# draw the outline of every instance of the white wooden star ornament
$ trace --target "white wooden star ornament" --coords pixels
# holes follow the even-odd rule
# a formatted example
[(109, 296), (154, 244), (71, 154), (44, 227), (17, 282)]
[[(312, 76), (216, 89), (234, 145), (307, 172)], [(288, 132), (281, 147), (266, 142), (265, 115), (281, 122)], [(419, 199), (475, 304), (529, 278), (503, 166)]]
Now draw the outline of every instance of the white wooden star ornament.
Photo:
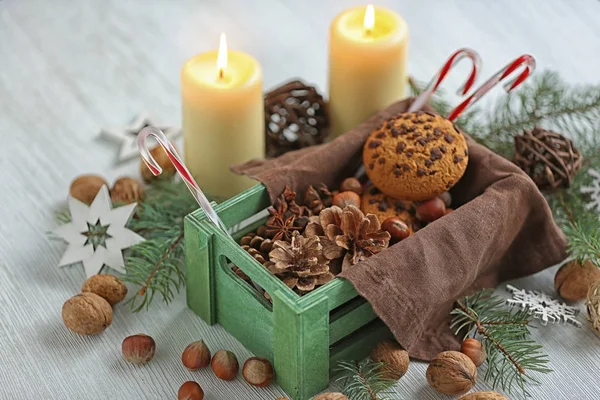
[(144, 241), (144, 238), (125, 227), (132, 215), (137, 205), (136, 203), (119, 207), (113, 210), (108, 188), (104, 185), (89, 206), (74, 198), (69, 196), (68, 203), (72, 221), (53, 230), (55, 234), (70, 244), (59, 263), (60, 267), (82, 261), (87, 277), (90, 277), (100, 272), (103, 267), (107, 266), (121, 273), (125, 273), (122, 250)]
[(139, 156), (139, 152), (137, 142), (137, 137), (141, 130), (146, 127), (151, 126), (157, 127), (162, 130), (167, 138), (172, 141), (181, 134), (181, 129), (179, 128), (162, 125), (149, 111), (143, 111), (128, 125), (103, 129), (101, 134), (105, 137), (120, 144), (118, 159), (120, 161), (125, 161)]

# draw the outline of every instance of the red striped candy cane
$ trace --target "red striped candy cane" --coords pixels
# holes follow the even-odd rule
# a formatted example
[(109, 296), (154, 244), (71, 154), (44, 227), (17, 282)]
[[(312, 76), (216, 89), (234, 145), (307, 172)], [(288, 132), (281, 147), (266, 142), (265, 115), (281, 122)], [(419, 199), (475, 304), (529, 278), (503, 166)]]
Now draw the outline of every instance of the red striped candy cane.
[(466, 109), (474, 104), (495, 86), (514, 72), (521, 67), (524, 66), (524, 70), (514, 79), (504, 85), (505, 90), (509, 92), (517, 87), (527, 79), (535, 69), (536, 65), (535, 58), (529, 54), (524, 54), (514, 60), (495, 74), (487, 81), (480, 86), (473, 94), (451, 111), (448, 117), (448, 120), (452, 121), (459, 117)]
[(414, 100), (409, 109), (408, 112), (412, 112), (420, 110), (429, 100), (444, 80), (451, 69), (464, 58), (469, 58), (472, 62), (471, 72), (468, 78), (465, 82), (459, 89), (457, 93), (460, 95), (465, 95), (470, 89), (475, 82), (478, 73), (481, 67), (481, 59), (479, 55), (476, 51), (469, 48), (463, 48), (456, 51), (451, 55), (443, 66), (433, 78), (430, 82), (425, 90)]
[(144, 162), (153, 174), (157, 176), (162, 173), (162, 169), (151, 154), (146, 144), (146, 140), (149, 136), (153, 136), (164, 150), (191, 193), (208, 217), (215, 225), (223, 230), (226, 234), (230, 236), (228, 231), (225, 225), (219, 217), (183, 162), (174, 147), (161, 130), (155, 127), (146, 127), (138, 134), (138, 148)]

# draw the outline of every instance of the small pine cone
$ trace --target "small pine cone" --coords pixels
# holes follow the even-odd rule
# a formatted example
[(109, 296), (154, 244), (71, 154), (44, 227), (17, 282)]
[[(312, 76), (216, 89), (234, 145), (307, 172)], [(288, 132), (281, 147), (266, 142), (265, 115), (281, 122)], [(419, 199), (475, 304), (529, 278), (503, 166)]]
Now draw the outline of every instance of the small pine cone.
[(273, 244), (270, 239), (259, 236), (254, 236), (249, 240), (248, 246), (257, 250), (262, 254), (265, 259), (268, 259), (268, 255), (272, 248)]
[(233, 268), (234, 273), (243, 280), (247, 282), (250, 282), (250, 278), (237, 266), (234, 265)]
[(265, 237), (267, 236), (267, 227), (264, 225), (263, 225), (258, 228), (256, 233), (258, 236)]
[(251, 247), (247, 249), (247, 252), (257, 261), (261, 264), (263, 264), (267, 261), (260, 251), (252, 247)]
[(318, 192), (311, 184), (306, 191), (304, 198), (304, 203), (311, 211), (313, 215), (318, 215), (325, 207)]
[(322, 183), (318, 183), (320, 184), (316, 185), (316, 189), (325, 207), (331, 207), (333, 198), (333, 194), (332, 193), (329, 189), (326, 184)]

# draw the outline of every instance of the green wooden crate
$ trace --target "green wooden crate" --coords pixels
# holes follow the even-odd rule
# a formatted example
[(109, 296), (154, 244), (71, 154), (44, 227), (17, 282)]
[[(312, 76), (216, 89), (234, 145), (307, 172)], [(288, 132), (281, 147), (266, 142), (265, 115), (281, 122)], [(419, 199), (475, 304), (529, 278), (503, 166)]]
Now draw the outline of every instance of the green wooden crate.
[[(349, 281), (336, 279), (304, 296), (300, 297), (269, 272), (207, 219), (203, 211), (199, 210), (185, 217), (185, 252), (187, 279), (187, 302), (189, 307), (207, 323), (221, 325), (255, 355), (269, 359), (273, 363), (277, 382), (294, 400), (305, 400), (327, 387), (332, 372), (340, 360), (363, 359), (380, 340), (391, 337), (390, 331), (377, 317), (369, 303), (358, 295)], [(214, 208), (237, 241), (245, 234), (254, 230), (266, 220), (265, 209), (271, 204), (265, 186), (257, 185)], [(234, 264), (271, 295), (272, 304), (234, 273), (232, 268)]]

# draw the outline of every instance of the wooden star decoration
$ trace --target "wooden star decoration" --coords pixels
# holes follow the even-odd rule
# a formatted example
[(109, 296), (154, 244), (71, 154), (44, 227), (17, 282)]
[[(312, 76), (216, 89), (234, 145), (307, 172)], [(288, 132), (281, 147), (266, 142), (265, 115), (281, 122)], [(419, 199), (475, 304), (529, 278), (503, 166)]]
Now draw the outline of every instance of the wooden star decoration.
[(137, 142), (137, 137), (142, 129), (149, 126), (160, 128), (171, 142), (176, 138), (181, 135), (181, 129), (174, 127), (162, 125), (149, 111), (142, 111), (129, 125), (117, 127), (107, 128), (102, 130), (101, 134), (105, 137), (120, 144), (118, 159), (120, 161), (125, 161), (139, 156), (139, 152)]
[(72, 221), (53, 230), (55, 234), (70, 244), (59, 263), (59, 267), (82, 262), (87, 276), (90, 277), (100, 272), (103, 267), (107, 266), (121, 273), (125, 273), (122, 250), (144, 241), (142, 237), (125, 227), (136, 207), (136, 203), (112, 209), (108, 187), (103, 186), (89, 207), (88, 205), (70, 196), (68, 200), (69, 209)]

